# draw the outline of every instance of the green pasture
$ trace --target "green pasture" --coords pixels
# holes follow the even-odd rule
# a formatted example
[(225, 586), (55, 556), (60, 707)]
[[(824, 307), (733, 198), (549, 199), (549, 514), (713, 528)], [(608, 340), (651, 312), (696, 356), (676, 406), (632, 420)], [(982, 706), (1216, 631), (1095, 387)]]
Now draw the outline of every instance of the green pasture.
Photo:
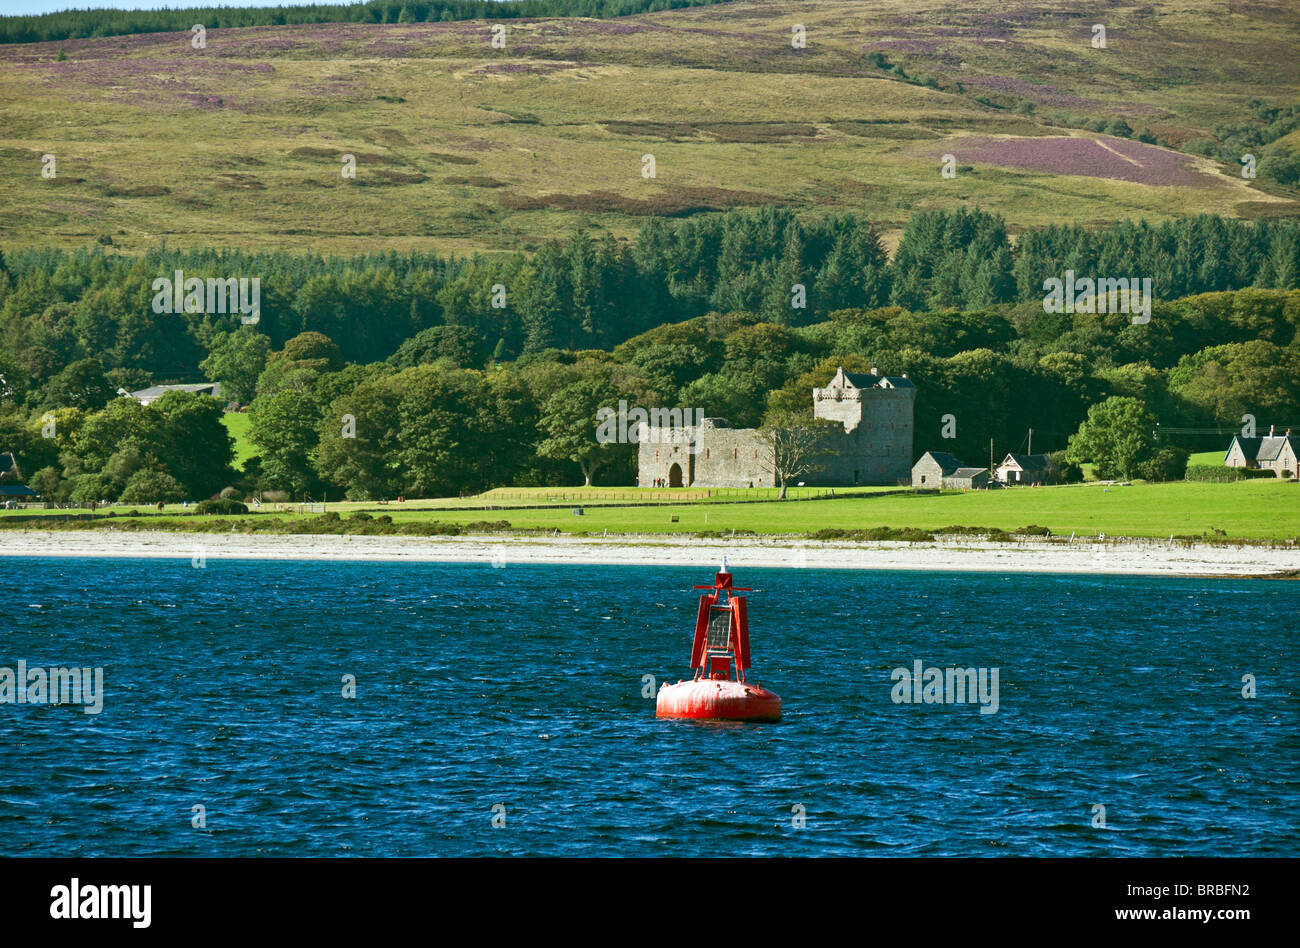
[[(867, 497), (838, 500), (730, 505), (685, 504), (666, 507), (588, 508), (580, 518), (567, 509), (503, 511), (499, 513), (439, 511), (436, 519), (457, 523), (505, 518), (516, 528), (549, 528), (568, 533), (677, 533), (751, 531), (761, 534), (801, 534), (836, 528), (849, 530), (879, 527), (937, 529), (947, 526), (976, 526), (1011, 530), (1030, 525), (1046, 526), (1055, 534), (1149, 537), (1209, 534), (1221, 531), (1227, 538), (1280, 540), (1300, 536), (1300, 486), (1277, 481), (1255, 480), (1225, 484), (1177, 483), (1118, 486), (1086, 485)], [(393, 513), (395, 523), (412, 515)]]
[(260, 453), (257, 446), (249, 439), (250, 417), (247, 413), (235, 412), (228, 412), (222, 416), (222, 420), (228, 432), (234, 440), (234, 467), (238, 470), (242, 470), (246, 461), (250, 458)]
[[(591, 534), (680, 534), (748, 532), (771, 535), (805, 535), (828, 529), (863, 530), (881, 527), (939, 530), (947, 526), (980, 527), (1009, 531), (1032, 525), (1047, 527), (1056, 535), (1127, 537), (1205, 537), (1223, 540), (1282, 541), (1300, 537), (1300, 485), (1268, 479), (1219, 484), (1201, 483), (1136, 484), (1122, 487), (1096, 484), (928, 494), (856, 494), (843, 499), (766, 501), (741, 504), (702, 500), (651, 506), (582, 506), (582, 516), (572, 513), (581, 503), (571, 500), (550, 507), (485, 511), (463, 509), (470, 499), (459, 501), (457, 507), (422, 504), (329, 503), (324, 509), (346, 518), (361, 510), (375, 516), (390, 515), (395, 525), (434, 521), (457, 524), (508, 521), (512, 529)], [(172, 530), (220, 519), (236, 528), (256, 524), (266, 528), (275, 520), (300, 520), (305, 516), (295, 504), (278, 513), (265, 504), (261, 513), (229, 518), (176, 518), (157, 524)], [(132, 519), (119, 507), (112, 518), (117, 525)], [(180, 505), (169, 505), (165, 513), (182, 513)], [(141, 517), (138, 524), (146, 529), (152, 518)], [(100, 510), (98, 520), (102, 525), (108, 514)]]

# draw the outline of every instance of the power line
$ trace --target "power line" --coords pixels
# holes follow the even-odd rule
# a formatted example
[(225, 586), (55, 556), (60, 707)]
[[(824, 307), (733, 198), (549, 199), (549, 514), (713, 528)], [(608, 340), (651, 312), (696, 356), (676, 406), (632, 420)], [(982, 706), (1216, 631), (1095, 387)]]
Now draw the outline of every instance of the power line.
[[(1241, 430), (1240, 426), (1225, 428), (1200, 428), (1166, 427), (1157, 423), (1156, 431), (1171, 434), (1203, 434), (1208, 435), (1239, 434)], [(1269, 426), (1273, 428), (1289, 429), (1297, 427), (1295, 424), (1276, 423)]]

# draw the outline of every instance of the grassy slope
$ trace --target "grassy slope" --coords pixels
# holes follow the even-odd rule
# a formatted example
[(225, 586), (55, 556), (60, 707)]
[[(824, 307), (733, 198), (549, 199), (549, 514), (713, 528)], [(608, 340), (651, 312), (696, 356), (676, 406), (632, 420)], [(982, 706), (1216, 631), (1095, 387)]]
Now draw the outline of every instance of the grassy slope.
[[(897, 227), (916, 209), (974, 204), (1004, 212), (1015, 229), (1065, 219), (1096, 221), (1208, 211), (1230, 214), (1295, 213), (1296, 208), (1196, 159), (1210, 174), (1196, 186), (1163, 186), (979, 165), (946, 182), (937, 175), (940, 155), (961, 152), (962, 136), (1062, 134), (1029, 116), (979, 103), (991, 91), (971, 80), (1022, 81), (1002, 102), (1037, 101), (1039, 115), (1059, 109), (1096, 117), (1120, 117), (1176, 142), (1243, 118), (1247, 100), (1294, 101), (1300, 89), (1295, 13), (1280, 2), (1251, 4), (1226, 15), (1212, 0), (1119, 4), (1081, 18), (1070, 0), (1011, 0), (956, 8), (947, 0), (889, 0), (879, 3), (814, 0), (789, 10), (764, 1), (671, 11), (612, 21), (564, 20), (510, 23), (506, 50), (492, 50), (485, 23), (271, 27), (209, 32), (207, 50), (191, 50), (187, 34), (158, 34), (0, 48), (0, 176), (0, 231), (5, 242), (77, 245), (106, 232), (124, 249), (137, 250), (159, 242), (354, 250), (417, 247), (451, 251), (528, 248), (587, 221), (626, 236), (647, 214), (754, 203), (786, 203), (815, 211), (855, 210)], [(965, 93), (936, 91), (885, 77), (863, 58), (877, 49), (912, 72), (968, 83)], [(1090, 48), (1090, 24), (1098, 18), (1108, 26), (1108, 50)], [(338, 155), (358, 155), (357, 181), (342, 181)], [(59, 174), (53, 182), (39, 177), (40, 155), (56, 154)], [(808, 49), (790, 49), (790, 26), (797, 21), (808, 29)], [(658, 179), (641, 178), (641, 155), (656, 156)]]
[(234, 439), (234, 465), (237, 470), (242, 470), (246, 461), (250, 458), (259, 454), (259, 449), (249, 439), (250, 416), (246, 413), (228, 412), (222, 416), (222, 420), (228, 432)]

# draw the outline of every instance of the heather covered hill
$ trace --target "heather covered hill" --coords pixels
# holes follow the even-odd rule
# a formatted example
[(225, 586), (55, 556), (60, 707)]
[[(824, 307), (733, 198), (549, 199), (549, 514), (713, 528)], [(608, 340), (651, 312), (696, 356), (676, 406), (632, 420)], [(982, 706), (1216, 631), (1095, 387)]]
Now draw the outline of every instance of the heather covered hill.
[[(1064, 220), (1093, 223), (1207, 212), (1234, 217), (1297, 215), (1297, 10), (1281, 0), (1228, 7), (1209, 1), (1114, 4), (1080, 15), (1072, 2), (1007, 0), (981, 4), (816, 1), (725, 3), (606, 19), (505, 19), (505, 49), (493, 48), (490, 21), (280, 25), (208, 30), (204, 49), (194, 49), (188, 31), (0, 45), (0, 175), (0, 243), (79, 246), (94, 238), (129, 251), (169, 243), (330, 250), (531, 250), (584, 224), (628, 237), (650, 216), (685, 216), (735, 207), (780, 205), (813, 215), (851, 211), (880, 223), (890, 243), (915, 210), (977, 206), (1003, 214), (1012, 233)], [(1243, 180), (1237, 160), (1247, 150), (1257, 156), (1260, 177)], [(354, 181), (340, 174), (344, 153), (357, 159)], [(1092, 47), (1094, 23), (1107, 29), (1106, 49)], [(952, 154), (956, 177), (941, 178), (943, 156)], [(46, 154), (55, 156), (56, 177), (41, 176)], [(806, 30), (806, 47), (791, 45), (795, 25)], [(643, 176), (645, 154), (654, 156), (655, 177)]]

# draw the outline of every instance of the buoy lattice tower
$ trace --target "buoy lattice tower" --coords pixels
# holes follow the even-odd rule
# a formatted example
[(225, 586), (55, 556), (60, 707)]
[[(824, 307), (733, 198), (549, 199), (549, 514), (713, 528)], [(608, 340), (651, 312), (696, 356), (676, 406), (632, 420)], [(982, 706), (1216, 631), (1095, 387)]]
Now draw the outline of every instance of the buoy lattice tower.
[(656, 716), (726, 720), (775, 721), (780, 719), (781, 701), (777, 695), (747, 681), (746, 673), (751, 664), (747, 597), (735, 594), (754, 590), (735, 586), (725, 561), (712, 586), (694, 586), (706, 592), (700, 597), (691, 654), (692, 681), (662, 686), (657, 697)]

